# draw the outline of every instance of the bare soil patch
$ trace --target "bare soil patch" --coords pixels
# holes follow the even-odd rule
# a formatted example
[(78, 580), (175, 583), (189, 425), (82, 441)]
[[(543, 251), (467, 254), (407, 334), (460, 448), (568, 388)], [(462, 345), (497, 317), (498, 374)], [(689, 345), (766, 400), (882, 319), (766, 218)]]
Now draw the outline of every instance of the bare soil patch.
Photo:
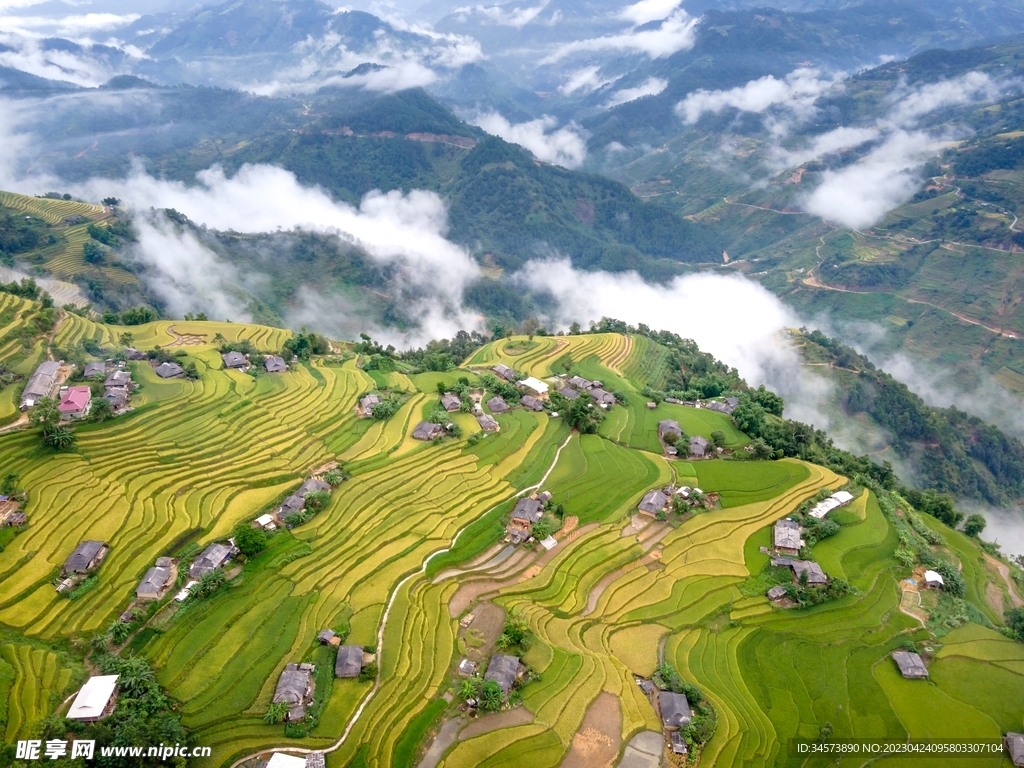
[(591, 768), (612, 766), (618, 756), (621, 743), (621, 711), (618, 697), (603, 691), (589, 707), (579, 730), (573, 737), (571, 748), (561, 764), (561, 768)]
[(492, 653), (496, 642), (504, 627), (505, 615), (504, 609), (490, 602), (485, 602), (477, 605), (474, 609), (474, 619), (463, 632), (464, 637), (471, 631), (476, 638), (483, 638), (483, 644), (474, 648), (467, 645), (467, 657), (474, 661), (478, 661)]
[(513, 709), (479, 716), (476, 720), (472, 722), (459, 733), (459, 740), (463, 741), (499, 729), (531, 723), (534, 719), (534, 715), (524, 707), (520, 706)]

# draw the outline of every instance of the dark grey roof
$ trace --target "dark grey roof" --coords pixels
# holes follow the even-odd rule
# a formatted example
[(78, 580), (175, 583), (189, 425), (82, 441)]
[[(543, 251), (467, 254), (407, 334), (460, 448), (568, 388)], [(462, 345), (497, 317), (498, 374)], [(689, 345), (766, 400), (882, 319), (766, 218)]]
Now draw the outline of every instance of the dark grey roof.
[(684, 755), (688, 753), (688, 749), (685, 739), (679, 730), (672, 732), (670, 736), (670, 743), (674, 754), (680, 754)]
[(459, 410), (461, 406), (461, 401), (459, 397), (451, 393), (447, 393), (440, 398), (441, 406), (448, 412)]
[(327, 644), (337, 635), (334, 631), (330, 629), (324, 629), (318, 633), (318, 641), (323, 644)]
[(119, 388), (126, 388), (130, 386), (132, 382), (131, 372), (124, 370), (115, 370), (104, 380), (104, 385), (106, 389)]
[(26, 405), (29, 401), (34, 402), (50, 395), (56, 382), (56, 378), (60, 365), (55, 361), (46, 361), (38, 366), (26, 385), (22, 395), (21, 402), (22, 406)]
[(339, 647), (336, 659), (335, 668), (335, 676), (341, 678), (351, 678), (358, 677), (362, 669), (363, 647), (354, 645), (345, 645)]
[(242, 368), (247, 366), (248, 362), (243, 354), (237, 351), (231, 351), (222, 355), (225, 367), (230, 368)]
[(156, 367), (155, 371), (157, 375), (163, 378), (172, 378), (184, 376), (184, 369), (178, 364), (174, 362), (165, 362)]
[(728, 397), (724, 398), (724, 402), (728, 405), (734, 409), (738, 406), (739, 402), (739, 397)]
[(543, 402), (532, 396), (527, 395), (522, 397), (520, 402), (523, 407), (538, 412), (544, 410)]
[(800, 535), (801, 531), (799, 523), (795, 521), (787, 519), (781, 519), (775, 523), (773, 534), (774, 546), (780, 548), (799, 550), (800, 546)]
[(138, 586), (136, 592), (138, 597), (149, 594), (154, 594), (158, 593), (165, 588), (171, 576), (171, 569), (167, 567), (162, 567), (154, 566), (149, 569)]
[(734, 408), (725, 403), (715, 401), (707, 403), (705, 407), (710, 410), (729, 415), (733, 412)]
[(306, 495), (312, 492), (330, 491), (331, 487), (329, 484), (321, 480), (314, 478), (310, 478), (306, 480), (295, 494), (304, 499)]
[(494, 366), (492, 370), (496, 375), (508, 381), (514, 381), (516, 378), (516, 372), (511, 368), (499, 363)]
[(564, 387), (558, 390), (559, 394), (570, 400), (574, 400), (579, 397), (579, 393), (574, 389), (570, 387)]
[(799, 581), (800, 577), (803, 572), (807, 572), (807, 583), (812, 585), (819, 584), (827, 584), (828, 579), (818, 563), (813, 561), (799, 560), (793, 560), (790, 566), (794, 573), (795, 578)]
[(412, 435), (414, 439), (429, 441), (440, 435), (444, 431), (440, 425), (425, 421), (419, 423), (414, 429)]
[(668, 432), (673, 432), (679, 436), (682, 436), (682, 429), (676, 420), (666, 419), (659, 422), (658, 429), (659, 437), (664, 437)]
[(375, 405), (381, 402), (380, 396), (374, 393), (372, 393), (363, 397), (360, 401), (360, 406), (364, 412), (369, 411)]
[(130, 347), (124, 349), (124, 357), (129, 360), (143, 360), (147, 359), (146, 353)]
[(282, 672), (277, 685), (273, 699), (273, 703), (301, 704), (304, 700), (311, 676), (311, 670), (303, 669), (297, 664), (288, 664)]
[(613, 404), (615, 401), (614, 395), (599, 387), (595, 387), (588, 390), (588, 394), (599, 404)]
[(573, 376), (568, 381), (569, 385), (578, 390), (588, 389), (593, 385), (590, 381), (578, 376)]
[(301, 510), (304, 506), (304, 499), (297, 494), (293, 494), (285, 498), (278, 510), (278, 514), (285, 517), (287, 514)]
[(287, 371), (287, 366), (283, 358), (279, 356), (269, 356), (265, 358), (264, 365), (266, 372), (274, 372), (278, 373)]
[(90, 565), (100, 553), (106, 545), (105, 542), (99, 541), (88, 540), (80, 543), (66, 560), (63, 569), (65, 573), (84, 573), (88, 571)]
[(481, 414), (476, 417), (479, 425), (485, 431), (493, 431), (499, 428), (498, 422), (489, 414)]
[(106, 375), (106, 364), (103, 362), (90, 362), (85, 364), (84, 373), (84, 377), (89, 378)]
[(898, 667), (903, 677), (913, 679), (927, 678), (928, 674), (927, 670), (920, 656), (916, 653), (905, 651), (893, 651), (892, 656)]
[(128, 396), (126, 390), (113, 388), (105, 390), (104, 399), (108, 400), (113, 408), (117, 408), (122, 406), (127, 402)]
[(662, 690), (659, 694), (659, 703), (661, 711), (663, 725), (668, 728), (677, 728), (688, 724), (692, 716), (688, 701), (685, 695)]
[(232, 548), (228, 545), (220, 543), (213, 543), (208, 546), (191, 565), (189, 571), (189, 575), (193, 578), (199, 578), (204, 574), (222, 566), (230, 556)]
[(510, 408), (503, 398), (499, 396), (496, 396), (487, 401), (487, 407), (494, 413), (502, 413), (507, 412)]
[(645, 494), (638, 506), (640, 510), (651, 514), (655, 514), (661, 511), (668, 502), (668, 496), (662, 491), (658, 489), (653, 489)]
[(1011, 760), (1015, 766), (1024, 766), (1024, 734), (1010, 732), (1006, 734), (1005, 741), (1007, 751)]
[(506, 697), (519, 674), (521, 666), (519, 657), (504, 655), (493, 655), (491, 659), (484, 677), (485, 681), (496, 681)]
[(698, 435), (696, 436), (692, 436), (689, 441), (689, 449), (690, 455), (697, 456), (703, 456), (708, 445), (708, 440)]
[(524, 522), (535, 523), (539, 521), (543, 514), (543, 506), (539, 501), (529, 498), (524, 498), (519, 500), (511, 515), (511, 519)]
[(776, 600), (780, 599), (786, 595), (786, 588), (782, 585), (777, 585), (770, 588), (767, 592), (767, 597), (771, 600)]
[(169, 568), (173, 563), (173, 558), (164, 556), (156, 558), (155, 565), (158, 567)]

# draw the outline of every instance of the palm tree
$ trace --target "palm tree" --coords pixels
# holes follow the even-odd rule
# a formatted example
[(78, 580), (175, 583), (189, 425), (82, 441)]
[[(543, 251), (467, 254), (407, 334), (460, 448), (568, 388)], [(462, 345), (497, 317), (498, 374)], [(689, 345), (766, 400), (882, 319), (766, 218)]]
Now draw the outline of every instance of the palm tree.
[(466, 699), (477, 698), (482, 681), (479, 677), (472, 677), (464, 680), (461, 687), (460, 692), (462, 698)]
[(154, 673), (144, 658), (134, 656), (123, 660), (118, 671), (119, 675), (118, 685), (122, 691), (131, 696), (137, 697), (146, 692), (155, 682)]
[(280, 702), (275, 702), (270, 705), (263, 717), (264, 722), (272, 725), (281, 722), (287, 714), (288, 710), (287, 704)]

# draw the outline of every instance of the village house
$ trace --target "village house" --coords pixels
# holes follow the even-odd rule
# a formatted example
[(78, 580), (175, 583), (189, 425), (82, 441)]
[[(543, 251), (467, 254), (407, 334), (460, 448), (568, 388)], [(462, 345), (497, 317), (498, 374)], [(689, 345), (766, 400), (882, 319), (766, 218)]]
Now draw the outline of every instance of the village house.
[(494, 432), (500, 429), (499, 423), (490, 414), (479, 414), (476, 418), (479, 425), (484, 432)]
[(520, 404), (525, 408), (536, 412), (540, 412), (544, 410), (544, 405), (542, 401), (532, 396), (526, 395), (521, 398)]
[(942, 575), (936, 571), (932, 570), (925, 570), (924, 579), (927, 586), (931, 588), (938, 589), (944, 587), (944, 579)]
[(124, 389), (107, 389), (104, 394), (103, 398), (110, 403), (111, 408), (115, 411), (124, 408), (128, 401), (128, 392)]
[(126, 390), (131, 388), (133, 382), (130, 371), (118, 370), (113, 372), (104, 380), (104, 387), (106, 390), (117, 389)]
[(517, 375), (513, 369), (503, 364), (498, 363), (490, 370), (497, 376), (509, 382), (513, 382), (516, 381)]
[(523, 667), (518, 657), (506, 655), (495, 655), (491, 658), (484, 678), (485, 682), (495, 681), (501, 690), (506, 699), (516, 681), (523, 673)]
[(677, 439), (681, 437), (683, 433), (681, 428), (677, 421), (669, 419), (665, 419), (660, 421), (658, 425), (658, 435), (660, 440), (664, 441), (666, 436), (671, 433), (675, 434)]
[(806, 582), (808, 586), (816, 586), (828, 584), (828, 579), (818, 563), (811, 561), (794, 559), (786, 557), (771, 557), (771, 565), (775, 567), (787, 567), (791, 569), (795, 583), (801, 583), (801, 574), (806, 573), (807, 577)]
[(537, 396), (542, 396), (547, 394), (549, 390), (549, 385), (546, 383), (532, 376), (516, 382), (519, 386), (532, 392)]
[(26, 385), (20, 400), (20, 410), (26, 410), (34, 406), (42, 399), (52, 396), (56, 387), (59, 368), (59, 363), (55, 361), (46, 361), (38, 366)]
[(734, 397), (729, 397), (721, 401), (712, 401), (706, 404), (704, 407), (710, 410), (716, 411), (727, 415), (731, 415), (739, 404), (738, 398)]
[(817, 503), (809, 510), (808, 514), (817, 519), (822, 519), (830, 512), (848, 504), (854, 499), (853, 495), (846, 491), (838, 491), (827, 498)]
[(493, 413), (498, 414), (508, 412), (511, 408), (501, 396), (496, 396), (487, 401), (488, 409)]
[(341, 638), (331, 629), (324, 629), (319, 632), (317, 637), (319, 644), (326, 645), (340, 646), (341, 642)]
[(164, 362), (157, 366), (155, 369), (156, 374), (162, 378), (177, 378), (184, 377), (185, 373), (183, 368), (177, 362)]
[(689, 441), (689, 454), (693, 457), (704, 457), (709, 444), (708, 440), (701, 436), (697, 435), (691, 437)]
[(162, 557), (157, 559), (156, 564), (148, 570), (136, 590), (136, 596), (138, 600), (151, 601), (161, 599), (172, 584), (174, 572), (171, 558)]
[(84, 418), (90, 411), (92, 400), (91, 389), (87, 386), (75, 386), (67, 389), (62, 395), (58, 408), (61, 420), (67, 421)]
[(576, 390), (572, 388), (567, 386), (557, 390), (559, 394), (569, 400), (573, 400), (577, 399), (580, 395)]
[(335, 676), (338, 678), (357, 678), (362, 671), (364, 650), (362, 646), (352, 645), (339, 646), (335, 664)]
[(685, 755), (689, 752), (687, 746), (685, 739), (680, 731), (678, 730), (670, 732), (670, 745), (674, 754)]
[(283, 703), (289, 706), (287, 718), (291, 723), (301, 720), (305, 717), (305, 708), (312, 700), (315, 684), (313, 677), (314, 665), (306, 663), (300, 664), (291, 663), (286, 665), (280, 676), (273, 698), (273, 703)]
[(267, 531), (272, 531), (276, 529), (276, 523), (274, 515), (269, 513), (265, 513), (251, 522), (252, 527), (261, 529)]
[(1009, 732), (1004, 739), (1004, 744), (1008, 755), (1014, 766), (1024, 766), (1024, 734)]
[(668, 503), (668, 497), (661, 489), (654, 489), (647, 492), (639, 503), (638, 508), (640, 512), (653, 516), (664, 510)]
[(327, 483), (316, 478), (308, 478), (300, 487), (296, 492), (288, 496), (282, 503), (275, 512), (277, 519), (282, 521), (289, 515), (297, 512), (303, 509), (305, 505), (305, 499), (308, 494), (312, 492), (330, 492), (331, 486)]
[(588, 390), (588, 393), (595, 403), (603, 407), (608, 407), (612, 405), (616, 402), (613, 394), (599, 387), (595, 387)]
[(86, 379), (96, 378), (106, 376), (106, 366), (105, 362), (90, 362), (85, 365), (83, 374)]
[(512, 525), (527, 530), (531, 529), (534, 524), (540, 521), (543, 515), (544, 508), (542, 503), (536, 499), (530, 498), (522, 498), (517, 503), (511, 514), (510, 519)]
[(579, 391), (584, 391), (589, 389), (593, 386), (592, 382), (579, 376), (573, 376), (568, 381), (568, 385)]
[(458, 396), (450, 392), (443, 395), (440, 400), (441, 406), (446, 412), (455, 412), (460, 410), (462, 403)]
[(205, 574), (222, 567), (236, 551), (230, 544), (212, 543), (193, 561), (189, 569), (190, 578), (198, 580)]
[(905, 651), (892, 651), (892, 657), (897, 665), (902, 676), (908, 679), (924, 679), (928, 677), (928, 672), (921, 657), (916, 653)]
[(107, 542), (88, 540), (80, 543), (64, 563), (63, 570), (63, 575), (78, 574), (83, 574), (96, 569), (102, 562), (109, 550)]
[(147, 354), (132, 347), (128, 347), (124, 349), (123, 355), (126, 360), (141, 361), (147, 359)]
[(288, 367), (283, 358), (279, 356), (266, 356), (264, 363), (264, 368), (269, 373), (282, 373), (287, 371)]
[(658, 697), (659, 705), (663, 725), (666, 730), (678, 729), (690, 723), (692, 715), (687, 698), (684, 694), (679, 694), (668, 691), (660, 691)]
[(770, 588), (766, 593), (769, 600), (776, 601), (786, 597), (787, 593), (785, 586), (781, 585), (777, 585)]
[[(304, 757), (300, 757), (280, 752), (274, 752), (267, 763), (262, 768), (324, 768), (323, 752), (310, 753)], [(313, 761), (316, 760), (319, 755), (319, 761), (318, 766), (315, 766)]]
[(463, 658), (460, 662), (457, 669), (458, 674), (465, 677), (471, 677), (476, 675), (479, 668), (478, 662), (473, 661), (467, 658)]
[(370, 393), (359, 400), (359, 411), (364, 418), (369, 418), (373, 416), (373, 407), (381, 403), (381, 399), (380, 396), (374, 393)]
[(441, 425), (430, 422), (423, 421), (418, 423), (411, 434), (414, 439), (425, 441), (430, 441), (443, 435), (445, 430)]
[(248, 365), (248, 361), (245, 356), (245, 355), (238, 351), (230, 351), (221, 355), (226, 369), (245, 369)]
[(96, 722), (112, 713), (116, 707), (118, 675), (91, 676), (77, 694), (68, 711), (66, 718), (82, 722)]
[(799, 551), (803, 543), (801, 539), (801, 528), (798, 522), (788, 519), (781, 519), (775, 523), (773, 534), (773, 540), (776, 551), (789, 555), (797, 556)]

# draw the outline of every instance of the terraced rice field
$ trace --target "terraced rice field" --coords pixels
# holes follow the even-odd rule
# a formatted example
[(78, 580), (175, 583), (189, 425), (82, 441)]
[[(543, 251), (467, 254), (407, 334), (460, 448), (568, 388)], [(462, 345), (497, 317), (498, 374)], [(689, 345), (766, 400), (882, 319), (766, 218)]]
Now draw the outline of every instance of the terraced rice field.
[[(886, 653), (909, 637), (923, 639), (914, 620), (899, 612), (893, 560), (897, 534), (872, 495), (863, 495), (850, 507), (850, 523), (814, 551), (829, 573), (849, 579), (857, 594), (807, 611), (782, 611), (738, 589), (768, 559), (757, 550), (769, 526), (825, 486), (836, 489), (846, 481), (824, 467), (798, 462), (667, 461), (649, 436), (658, 418), (677, 418), (692, 435), (724, 430), (731, 446), (747, 440), (722, 414), (675, 407), (649, 413), (637, 393), (663, 374), (664, 357), (648, 339), (608, 335), (544, 338), (518, 356), (504, 355), (505, 340), (482, 348), (468, 363), (479, 368), (501, 361), (543, 377), (568, 354), (579, 369), (626, 393), (596, 436), (571, 434), (561, 420), (517, 409), (498, 417), (502, 430), (470, 446), (464, 439), (425, 444), (410, 439), (411, 428), (434, 403), (437, 374), (387, 377), (410, 397), (387, 423), (357, 420), (354, 401), (377, 384), (351, 360), (331, 367), (315, 359), (284, 374), (256, 377), (224, 369), (211, 339), (251, 339), (259, 349), (278, 350), (288, 333), (249, 324), (161, 322), (131, 328), (137, 347), (180, 345), (201, 371), (200, 381), (158, 380), (147, 363), (134, 363), (137, 412), (109, 423), (79, 426), (76, 451), (44, 454), (34, 433), (0, 434), (0, 466), (15, 468), (30, 491), (30, 527), (0, 552), (0, 622), (23, 639), (0, 647), (0, 703), (7, 701), (7, 737), (46, 714), (81, 669), (37, 645), (97, 634), (125, 607), (146, 568), (190, 538), (200, 544), (220, 539), (294, 490), (311, 469), (335, 458), (352, 477), (334, 490), (326, 509), (304, 525), (272, 535), (269, 546), (217, 595), (160, 620), (155, 636), (141, 648), (200, 744), (212, 746), (215, 756), (196, 765), (214, 768), (272, 746), (327, 750), (329, 767), (405, 765), (444, 692), (454, 685), (464, 591), (526, 616), (534, 636), (526, 659), (542, 677), (524, 690), (521, 723), (456, 741), (441, 758), (444, 768), (559, 766), (600, 694), (618, 697), (622, 743), (642, 730), (659, 730), (659, 720), (633, 680), (665, 658), (704, 690), (719, 712), (719, 729), (704, 750), (704, 765), (787, 765), (786, 738), (816, 735), (830, 721), (839, 735), (915, 737), (964, 724), (988, 734), (1021, 722), (1024, 712), (1024, 647), (974, 624), (949, 633), (932, 663), (932, 683), (918, 684), (895, 677)], [(262, 722), (284, 663), (325, 657), (315, 633), (347, 620), (352, 643), (379, 646), (379, 681), (336, 680), (318, 728), (301, 740)], [(523, 550), (488, 566), (498, 515), (541, 479), (580, 527), (548, 554)], [(675, 479), (721, 494), (722, 508), (672, 522), (632, 522), (642, 492)], [(57, 595), (51, 582), (63, 558), (84, 538), (104, 539), (112, 545), (96, 588), (72, 602)], [(62, 346), (90, 339), (112, 347), (123, 330), (69, 316), (56, 338)], [(946, 536), (965, 562), (964, 577), (983, 596), (986, 570), (971, 560), (971, 542)], [(912, 701), (926, 695), (936, 719), (921, 718)], [(0, 295), (0, 310), (23, 307)]]
[(104, 214), (104, 209), (100, 205), (75, 201), (69, 201), (35, 197), (0, 191), (0, 205), (22, 211), (52, 224), (60, 224), (66, 218), (72, 216), (83, 216), (91, 218), (98, 218)]

